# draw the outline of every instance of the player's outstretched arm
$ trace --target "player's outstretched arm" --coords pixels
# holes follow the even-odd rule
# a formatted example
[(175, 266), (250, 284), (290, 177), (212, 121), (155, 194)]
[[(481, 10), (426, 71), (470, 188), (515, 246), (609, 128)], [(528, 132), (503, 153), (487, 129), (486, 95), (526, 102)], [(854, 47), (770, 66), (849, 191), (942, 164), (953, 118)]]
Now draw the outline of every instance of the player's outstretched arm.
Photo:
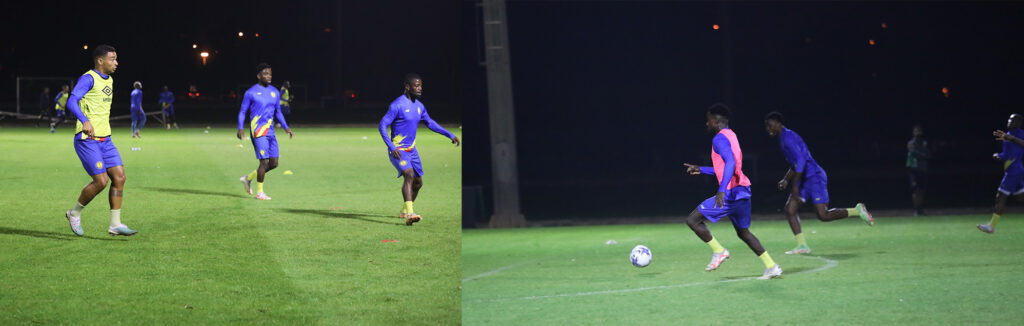
[(1014, 143), (1020, 146), (1024, 146), (1024, 140), (1005, 132), (1001, 130), (997, 130), (993, 132), (993, 136), (995, 136), (997, 141), (1009, 141)]

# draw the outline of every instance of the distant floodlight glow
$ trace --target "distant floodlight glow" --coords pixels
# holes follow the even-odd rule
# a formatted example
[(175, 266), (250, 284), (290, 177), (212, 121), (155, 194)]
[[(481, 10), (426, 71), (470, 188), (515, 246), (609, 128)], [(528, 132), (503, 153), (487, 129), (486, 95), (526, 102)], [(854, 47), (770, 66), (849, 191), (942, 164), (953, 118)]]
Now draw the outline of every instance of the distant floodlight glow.
[(192, 47), (194, 49), (198, 48), (197, 47), (197, 44), (193, 44)]
[(714, 30), (717, 30), (721, 27), (717, 24), (715, 24), (712, 26)]
[(242, 32), (238, 32), (238, 37), (240, 37), (240, 38), (244, 36), (244, 33)]
[(88, 45), (86, 44), (87, 45), (83, 45), (83, 50), (87, 50), (88, 49)]
[(205, 58), (209, 56), (209, 53), (204, 51), (205, 52), (201, 52), (200, 55), (201, 57)]

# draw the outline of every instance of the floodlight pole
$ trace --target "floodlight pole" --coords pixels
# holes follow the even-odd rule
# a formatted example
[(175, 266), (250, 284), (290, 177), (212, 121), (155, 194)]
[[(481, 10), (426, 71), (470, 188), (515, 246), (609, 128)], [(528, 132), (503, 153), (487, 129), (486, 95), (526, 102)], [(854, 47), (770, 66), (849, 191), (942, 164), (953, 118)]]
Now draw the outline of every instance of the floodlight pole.
[(506, 15), (506, 5), (504, 0), (482, 0), (486, 68), (487, 72), (490, 134), (492, 167), (492, 176), (494, 211), (489, 224), (491, 228), (502, 227), (525, 227), (525, 217), (520, 213), (513, 98), (510, 69)]

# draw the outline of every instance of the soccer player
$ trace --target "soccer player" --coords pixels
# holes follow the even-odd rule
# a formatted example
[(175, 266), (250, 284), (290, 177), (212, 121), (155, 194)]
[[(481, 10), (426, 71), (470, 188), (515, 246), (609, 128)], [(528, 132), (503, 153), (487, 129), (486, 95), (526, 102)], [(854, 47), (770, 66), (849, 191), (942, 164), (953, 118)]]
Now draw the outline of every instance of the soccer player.
[(175, 98), (172, 92), (170, 92), (168, 86), (163, 86), (163, 90), (159, 96), (159, 103), (164, 111), (165, 117), (166, 128), (169, 130), (172, 126), (176, 129), (178, 129), (178, 126), (176, 122), (176, 117), (173, 105)]
[(54, 123), (51, 123), (51, 133), (54, 132), (56, 127), (62, 123), (66, 116), (66, 109), (67, 103), (70, 93), (69, 89), (69, 85), (64, 84), (54, 100), (55, 104), (55, 108), (57, 119)]
[(73, 232), (79, 236), (83, 236), (84, 232), (81, 225), (81, 214), (85, 206), (112, 181), (109, 193), (111, 219), (108, 231), (110, 235), (132, 236), (138, 232), (121, 223), (120, 217), (124, 185), (126, 179), (121, 158), (117, 149), (113, 144), (109, 119), (113, 89), (113, 79), (110, 75), (115, 71), (118, 65), (116, 50), (108, 45), (99, 45), (93, 52), (94, 69), (88, 71), (80, 77), (67, 103), (69, 109), (77, 118), (74, 146), (77, 154), (83, 166), (93, 180), (83, 188), (74, 207), (66, 212), (66, 217)]
[(931, 153), (928, 142), (924, 138), (924, 131), (922, 126), (915, 124), (912, 130), (913, 138), (906, 143), (908, 149), (906, 167), (907, 165), (912, 195), (912, 201), (915, 212), (915, 216), (920, 216), (925, 215), (923, 208), (927, 183), (927, 178), (928, 162), (931, 157)]
[(281, 91), (280, 104), (283, 115), (287, 117), (290, 113), (290, 105), (292, 102), (293, 98), (290, 93), (290, 81), (285, 81), (282, 86)]
[(824, 222), (828, 222), (852, 216), (858, 216), (870, 226), (874, 223), (873, 217), (867, 210), (864, 204), (858, 203), (855, 208), (828, 208), (829, 198), (827, 190), (827, 176), (825, 172), (812, 157), (805, 143), (797, 133), (783, 126), (783, 115), (778, 112), (769, 112), (764, 119), (765, 129), (769, 136), (777, 138), (782, 151), (790, 167), (782, 180), (777, 185), (779, 190), (789, 189), (790, 195), (785, 205), (785, 211), (793, 233), (797, 241), (797, 247), (784, 253), (789, 254), (807, 254), (811, 251), (802, 232), (800, 219), (797, 212), (800, 205), (810, 200), (815, 207), (818, 219)]
[(263, 190), (265, 173), (277, 167), (279, 155), (277, 142), (274, 132), (274, 118), (275, 116), (292, 139), (293, 134), (281, 113), (279, 100), (280, 94), (278, 90), (271, 85), (272, 71), (270, 64), (261, 63), (256, 68), (258, 82), (245, 92), (238, 118), (238, 127), (237, 138), (242, 139), (246, 114), (250, 112), (250, 136), (259, 164), (256, 170), (240, 178), (246, 192), (252, 195), (251, 182), (253, 178), (257, 180), (256, 200), (272, 200)]
[[(44, 117), (52, 125), (53, 107), (50, 96), (50, 87), (44, 87), (39, 99), (39, 111), (40, 113), (36, 122), (36, 127), (39, 127), (39, 122), (44, 120)], [(55, 133), (54, 129), (51, 125), (50, 133)]]
[(728, 123), (731, 116), (730, 110), (722, 104), (714, 104), (706, 114), (706, 122), (707, 130), (714, 135), (712, 141), (712, 167), (705, 167), (684, 163), (690, 175), (708, 174), (717, 176), (719, 184), (716, 195), (705, 200), (686, 217), (686, 222), (699, 238), (710, 246), (713, 252), (712, 259), (705, 269), (710, 272), (717, 269), (724, 261), (730, 257), (730, 253), (714, 238), (704, 222), (705, 220), (715, 223), (725, 216), (730, 218), (737, 234), (762, 261), (766, 267), (760, 279), (769, 279), (781, 276), (783, 270), (775, 263), (754, 234), (749, 231), (750, 223), (750, 211), (751, 183), (742, 171), (742, 152), (736, 135), (729, 127)]
[(1005, 208), (1007, 199), (1011, 195), (1015, 196), (1017, 200), (1024, 200), (1024, 162), (1024, 138), (1024, 132), (1021, 128), (1023, 116), (1015, 113), (1010, 115), (1007, 125), (1007, 132), (999, 130), (992, 132), (997, 141), (1002, 141), (1002, 152), (993, 154), (994, 159), (1003, 162), (1005, 172), (1001, 183), (997, 190), (996, 202), (991, 220), (986, 224), (978, 224), (977, 228), (986, 233), (993, 233), (1001, 215)]
[[(391, 103), (387, 112), (380, 121), (379, 131), (388, 149), (389, 159), (398, 172), (398, 177), (404, 177), (402, 189), (404, 204), (398, 217), (406, 219), (406, 224), (411, 225), (421, 220), (422, 216), (414, 213), (413, 204), (423, 184), (422, 177), (424, 173), (418, 152), (415, 144), (417, 129), (420, 122), (425, 122), (429, 129), (448, 138), (457, 146), (461, 144), (459, 138), (445, 129), (430, 118), (424, 105), (420, 100), (423, 88), (423, 82), (419, 75), (412, 73), (405, 75), (404, 86), (404, 93)], [(391, 130), (389, 138), (388, 130), (389, 126)]]
[(141, 138), (140, 132), (146, 121), (146, 115), (142, 107), (142, 98), (143, 94), (142, 89), (142, 83), (136, 80), (133, 84), (133, 90), (131, 93), (131, 115), (132, 123), (131, 125), (133, 138)]

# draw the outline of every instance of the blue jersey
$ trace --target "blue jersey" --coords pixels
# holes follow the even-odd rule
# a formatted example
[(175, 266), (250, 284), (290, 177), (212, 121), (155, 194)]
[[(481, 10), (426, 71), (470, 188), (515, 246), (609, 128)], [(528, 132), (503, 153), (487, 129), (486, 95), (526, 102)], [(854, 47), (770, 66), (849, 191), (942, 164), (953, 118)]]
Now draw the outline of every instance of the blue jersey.
[(796, 132), (784, 127), (779, 136), (779, 143), (788, 163), (790, 163), (792, 169), (797, 173), (804, 173), (804, 178), (807, 179), (822, 177), (826, 177), (825, 171), (818, 165), (811, 155), (806, 145), (800, 136)]
[(175, 99), (173, 93), (169, 91), (165, 91), (160, 93), (159, 98), (159, 103), (161, 104), (161, 108), (163, 108), (163, 104), (167, 104), (166, 110), (167, 109), (173, 109), (173, 104)]
[[(442, 127), (429, 117), (424, 105), (419, 100), (411, 100), (404, 94), (391, 103), (387, 112), (381, 120), (379, 126), (379, 131), (385, 143), (388, 147), (388, 151), (392, 152), (396, 149), (402, 149), (406, 151), (410, 151), (414, 149), (418, 124), (422, 121), (427, 123), (428, 128), (451, 139), (455, 137), (454, 135)], [(388, 129), (389, 125), (391, 130), (389, 138)]]
[(141, 104), (142, 102), (142, 98), (143, 92), (139, 89), (134, 89), (131, 93), (131, 112), (141, 112), (142, 108)]
[[(1024, 157), (1024, 148), (1010, 141), (1003, 141), (1002, 148), (1002, 152), (998, 155), (1004, 161), (1004, 169), (1007, 174), (1019, 174), (1024, 173), (1024, 162), (1022, 162), (1022, 157)], [(1016, 128), (1009, 131), (1008, 134), (1012, 135), (1018, 138), (1024, 139), (1024, 129)]]
[(256, 138), (264, 136), (274, 136), (274, 118), (286, 129), (290, 129), (287, 124), (280, 110), (279, 101), (280, 93), (276, 88), (270, 85), (264, 87), (257, 84), (246, 91), (244, 95), (242, 105), (238, 117), (238, 129), (244, 129), (247, 110), (250, 116), (249, 120), (250, 134), (252, 138)]

